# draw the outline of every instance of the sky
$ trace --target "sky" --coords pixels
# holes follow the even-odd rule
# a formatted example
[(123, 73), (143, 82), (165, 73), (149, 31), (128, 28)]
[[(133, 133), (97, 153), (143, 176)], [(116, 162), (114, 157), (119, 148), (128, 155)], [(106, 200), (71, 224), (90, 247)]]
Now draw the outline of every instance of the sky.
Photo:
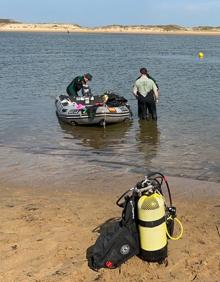
[(0, 0), (0, 19), (11, 19), (27, 23), (65, 23), (78, 24), (84, 27), (94, 27), (114, 24), (125, 25), (160, 25), (175, 24), (188, 27), (195, 26), (220, 26), (220, 0)]

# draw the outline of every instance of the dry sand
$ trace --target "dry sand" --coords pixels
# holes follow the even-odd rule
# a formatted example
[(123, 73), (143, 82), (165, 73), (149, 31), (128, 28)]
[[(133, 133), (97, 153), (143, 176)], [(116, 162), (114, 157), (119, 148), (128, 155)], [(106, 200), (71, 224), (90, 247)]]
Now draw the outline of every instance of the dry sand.
[[(113, 270), (103, 269), (98, 272), (91, 271), (87, 266), (86, 251), (96, 240), (98, 233), (93, 232), (94, 228), (111, 218), (120, 216), (122, 210), (116, 206), (115, 202), (120, 195), (141, 179), (141, 175), (131, 175), (122, 178), (117, 175), (108, 175), (104, 178), (103, 176), (90, 177), (68, 190), (57, 189), (52, 186), (35, 189), (27, 187), (19, 187), (4, 185), (0, 186), (0, 281), (8, 282), (15, 281), (81, 281), (85, 282), (98, 281), (176, 281), (219, 281), (220, 273), (220, 184), (170, 177), (169, 181), (173, 196), (174, 203), (177, 207), (178, 217), (184, 225), (184, 234), (182, 239), (178, 241), (169, 241), (168, 248), (168, 265), (145, 262), (136, 257), (130, 259), (118, 269)], [(76, 187), (80, 187), (81, 192), (75, 191)], [(97, 191), (104, 187), (103, 192)]]
[[(67, 183), (60, 185), (46, 184), (36, 189), (30, 179), (30, 184), (9, 185), (5, 182), (0, 184), (0, 281), (4, 282), (33, 281), (77, 281), (87, 282), (96, 281), (116, 282), (125, 281), (206, 281), (218, 282), (220, 275), (220, 184), (177, 178), (170, 178), (171, 188), (178, 215), (184, 226), (184, 234), (182, 239), (178, 241), (169, 241), (168, 248), (168, 265), (144, 262), (136, 257), (132, 258), (119, 268), (114, 270), (103, 269), (98, 272), (94, 272), (87, 267), (86, 251), (96, 240), (98, 233), (92, 231), (98, 226), (111, 218), (120, 216), (121, 210), (114, 204), (118, 197), (143, 177), (139, 175), (130, 175), (122, 176), (118, 174), (105, 176), (96, 174), (79, 181), (78, 177), (73, 188), (66, 189)], [(102, 29), (95, 29), (81, 28), (73, 25), (31, 24), (9, 24), (0, 26), (0, 31), (73, 32), (81, 32), (142, 33), (220, 35), (220, 32), (194, 32), (190, 31), (176, 32), (163, 32), (157, 30), (128, 29), (124, 32), (120, 28)]]

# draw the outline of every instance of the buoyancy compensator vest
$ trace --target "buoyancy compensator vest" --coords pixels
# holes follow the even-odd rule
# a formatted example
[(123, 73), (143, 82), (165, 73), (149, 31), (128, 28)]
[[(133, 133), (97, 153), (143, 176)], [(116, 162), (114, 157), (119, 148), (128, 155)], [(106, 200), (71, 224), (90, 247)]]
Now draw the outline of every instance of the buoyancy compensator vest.
[[(123, 209), (122, 214), (120, 220), (111, 220), (104, 224), (99, 228), (100, 234), (96, 241), (94, 245), (87, 250), (87, 254), (88, 264), (91, 269), (96, 271), (101, 268), (108, 268), (112, 269), (119, 266), (130, 258), (140, 253), (139, 246), (139, 238), (137, 224), (136, 226), (135, 209), (136, 200), (134, 194), (128, 195), (123, 194), (117, 202), (117, 205)], [(124, 199), (121, 201), (122, 197)]]

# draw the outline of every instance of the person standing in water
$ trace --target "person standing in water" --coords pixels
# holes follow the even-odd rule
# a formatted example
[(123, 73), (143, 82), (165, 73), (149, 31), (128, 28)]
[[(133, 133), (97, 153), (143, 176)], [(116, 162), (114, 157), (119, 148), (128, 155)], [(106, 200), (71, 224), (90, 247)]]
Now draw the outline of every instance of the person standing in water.
[(133, 88), (133, 95), (137, 98), (138, 102), (138, 115), (140, 119), (144, 120), (148, 120), (151, 114), (153, 120), (157, 120), (156, 102), (157, 104), (159, 97), (158, 88), (159, 90), (159, 88), (155, 81), (148, 73), (146, 68), (141, 68), (140, 71), (140, 76), (135, 82)]

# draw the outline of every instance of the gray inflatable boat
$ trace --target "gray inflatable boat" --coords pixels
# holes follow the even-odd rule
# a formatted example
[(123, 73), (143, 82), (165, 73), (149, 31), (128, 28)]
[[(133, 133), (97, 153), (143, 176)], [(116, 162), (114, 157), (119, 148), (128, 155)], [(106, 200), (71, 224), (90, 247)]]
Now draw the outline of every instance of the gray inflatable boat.
[(64, 95), (58, 96), (55, 101), (56, 111), (58, 118), (67, 123), (74, 125), (103, 125), (123, 122), (131, 119), (132, 115), (131, 111), (126, 99), (113, 93), (110, 93), (98, 96), (84, 97), (72, 97)]

